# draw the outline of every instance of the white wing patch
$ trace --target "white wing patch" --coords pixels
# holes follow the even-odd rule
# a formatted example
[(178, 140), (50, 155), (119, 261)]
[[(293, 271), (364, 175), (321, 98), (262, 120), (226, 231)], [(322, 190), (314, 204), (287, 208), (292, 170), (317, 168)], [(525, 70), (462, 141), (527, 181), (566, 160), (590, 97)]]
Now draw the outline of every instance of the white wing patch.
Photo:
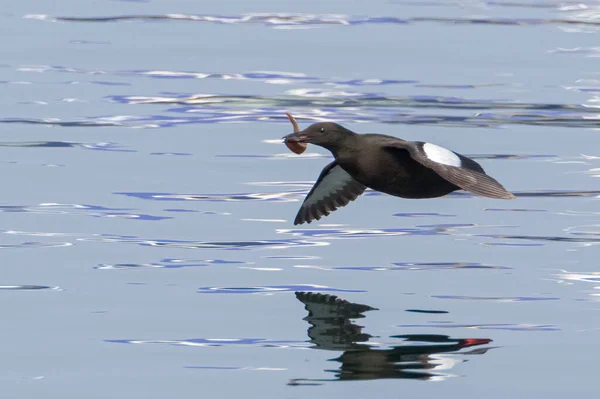
[(331, 169), (316, 186), (311, 194), (305, 201), (301, 207), (308, 207), (314, 205), (328, 196), (342, 188), (350, 182), (354, 180), (343, 168), (337, 165)]
[(441, 164), (457, 167), (461, 167), (462, 163), (459, 157), (453, 152), (437, 145), (429, 143), (423, 143), (423, 149), (427, 158), (432, 161)]

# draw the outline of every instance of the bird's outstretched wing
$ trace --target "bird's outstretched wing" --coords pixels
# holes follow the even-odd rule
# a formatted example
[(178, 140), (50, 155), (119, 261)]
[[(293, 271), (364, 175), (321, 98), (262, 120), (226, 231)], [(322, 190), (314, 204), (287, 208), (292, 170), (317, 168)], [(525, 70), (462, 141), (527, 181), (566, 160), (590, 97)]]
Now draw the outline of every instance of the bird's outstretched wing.
[(355, 180), (343, 169), (334, 161), (326, 166), (321, 173), (316, 182), (306, 197), (294, 221), (295, 225), (311, 222), (329, 214), (339, 208), (345, 206), (351, 201), (355, 200), (359, 196), (365, 191), (366, 187)]
[(403, 150), (408, 151), (412, 159), (424, 166), (431, 169), (444, 179), (464, 190), (472, 192), (479, 195), (491, 198), (506, 199), (515, 199), (514, 195), (506, 190), (498, 181), (487, 175), (482, 167), (475, 161), (457, 153), (434, 144), (423, 142), (410, 142), (388, 137), (384, 144), (385, 148), (389, 150)]

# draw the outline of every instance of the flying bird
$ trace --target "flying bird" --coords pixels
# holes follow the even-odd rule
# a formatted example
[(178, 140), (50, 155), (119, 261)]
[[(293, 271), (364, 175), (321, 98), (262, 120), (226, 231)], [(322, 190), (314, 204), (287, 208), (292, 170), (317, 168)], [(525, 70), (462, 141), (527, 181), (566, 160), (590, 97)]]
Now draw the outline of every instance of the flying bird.
[(420, 199), (440, 197), (461, 189), (486, 197), (501, 199), (515, 199), (514, 195), (507, 191), (499, 182), (487, 175), (482, 167), (475, 161), (458, 153), (428, 142), (407, 141), (391, 136), (379, 134), (358, 134), (336, 123), (326, 122), (313, 124), (304, 130), (300, 130), (292, 116), (287, 114), (294, 127), (294, 133), (284, 136), (284, 143), (293, 151), (297, 153), (303, 152), (308, 143), (320, 146), (330, 151), (335, 159), (323, 169), (316, 182), (306, 197), (294, 221), (294, 225), (311, 222), (327, 215), (354, 200), (368, 188), (402, 198)]

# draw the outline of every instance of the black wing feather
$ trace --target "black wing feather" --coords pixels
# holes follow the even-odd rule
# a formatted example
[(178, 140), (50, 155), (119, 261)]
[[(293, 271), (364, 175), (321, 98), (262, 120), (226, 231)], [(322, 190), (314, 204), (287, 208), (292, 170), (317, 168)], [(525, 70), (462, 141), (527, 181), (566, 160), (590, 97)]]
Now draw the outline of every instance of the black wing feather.
[(354, 200), (364, 192), (366, 187), (355, 180), (334, 161), (326, 166), (322, 171), (313, 187), (307, 195), (294, 221), (294, 225), (305, 223), (310, 223), (314, 220), (318, 220)]

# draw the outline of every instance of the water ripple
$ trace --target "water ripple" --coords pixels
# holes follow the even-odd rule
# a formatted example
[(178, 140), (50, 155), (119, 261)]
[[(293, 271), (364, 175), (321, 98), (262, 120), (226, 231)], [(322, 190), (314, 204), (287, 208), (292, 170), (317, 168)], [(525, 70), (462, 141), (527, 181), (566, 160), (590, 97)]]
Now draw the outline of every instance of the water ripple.
[(392, 216), (401, 217), (418, 218), (425, 217), (456, 217), (456, 215), (446, 214), (434, 213), (436, 212), (430, 213), (409, 212), (407, 213), (397, 213), (392, 215)]
[(534, 209), (514, 208), (484, 208), (483, 211), (498, 212), (547, 212), (547, 210), (541, 209)]
[(267, 286), (245, 287), (201, 287), (198, 289), (198, 293), (216, 294), (263, 294), (267, 293), (269, 294), (281, 292), (305, 291), (328, 292), (367, 292), (363, 290), (357, 290), (341, 289), (318, 285), (304, 284), (300, 284), (296, 285), (287, 285)]
[(527, 25), (569, 25), (600, 26), (600, 22), (587, 18), (585, 14), (580, 14), (578, 19), (547, 19), (525, 18), (493, 18), (489, 17), (473, 18), (415, 17), (401, 18), (389, 16), (379, 17), (353, 17), (341, 14), (302, 14), (280, 13), (253, 13), (238, 16), (178, 14), (148, 15), (121, 15), (101, 17), (55, 17), (44, 14), (27, 14), (22, 18), (55, 22), (93, 22), (91, 23), (138, 21), (142, 22), (159, 21), (167, 22), (174, 21), (184, 21), (230, 25), (235, 24), (259, 24), (267, 27), (278, 28), (302, 28), (333, 25), (350, 27), (371, 24), (402, 25), (410, 23), (432, 23), (490, 25), (520, 26)]
[[(306, 110), (311, 113), (294, 115), (298, 121), (306, 120), (320, 116), (327, 117), (333, 109), (344, 108), (359, 108), (363, 110), (386, 108), (398, 108), (468, 110), (481, 110), (500, 109), (538, 112), (539, 117), (561, 116), (561, 112), (579, 112), (587, 114), (597, 114), (599, 108), (578, 104), (544, 103), (526, 103), (513, 100), (485, 99), (427, 95), (393, 96), (374, 93), (354, 92), (346, 92), (300, 88), (286, 91), (286, 95), (272, 96), (250, 95), (236, 95), (172, 93), (160, 97), (136, 95), (132, 96), (113, 95), (108, 97), (110, 101), (123, 104), (152, 104), (183, 105), (184, 107), (170, 108), (174, 112), (186, 113), (201, 112), (201, 108), (189, 107), (194, 105), (205, 106), (223, 105), (243, 107), (246, 112), (251, 112), (250, 107), (281, 108), (324, 106), (324, 111)], [(282, 112), (274, 115), (283, 122), (289, 122)], [(521, 115), (524, 120), (527, 114), (513, 114), (516, 116)]]
[(329, 239), (348, 239), (365, 238), (389, 236), (412, 235), (447, 235), (452, 234), (459, 229), (465, 229), (475, 227), (483, 227), (475, 224), (438, 224), (432, 225), (415, 226), (414, 228), (398, 228), (376, 229), (360, 229), (344, 228), (330, 229), (326, 228), (312, 229), (279, 229), (275, 232), (282, 234), (287, 234), (299, 237), (324, 238)]
[(33, 232), (13, 230), (0, 230), (0, 233), (10, 235), (26, 236), (45, 237), (79, 237), (81, 234), (74, 233), (70, 233), (48, 232)]
[(415, 309), (407, 309), (404, 311), (414, 313), (434, 314), (448, 314), (449, 312), (450, 311), (440, 310), (433, 310)]
[(401, 271), (424, 270), (437, 270), (460, 269), (512, 269), (512, 267), (487, 265), (479, 263), (469, 262), (434, 262), (430, 263), (426, 262), (400, 262), (391, 264), (395, 266), (365, 266), (351, 267), (347, 266), (341, 267), (335, 267), (332, 269), (347, 270), (378, 271)]
[[(523, 235), (512, 235), (490, 234), (482, 234), (476, 236), (498, 239), (525, 240), (540, 241), (540, 243), (530, 245), (542, 245), (546, 242), (556, 242), (579, 243), (591, 245), (600, 243), (600, 238), (588, 237), (575, 237), (553, 236), (545, 236)], [(519, 246), (517, 245), (526, 246), (531, 244), (510, 244), (486, 244), (489, 245), (496, 245)], [(588, 235), (584, 233), (581, 235)]]
[(225, 154), (223, 155), (219, 154), (215, 157), (224, 158), (247, 158), (270, 159), (278, 160), (289, 159), (308, 159), (325, 158), (329, 159), (334, 157), (326, 154), (312, 153), (295, 154), (288, 152), (287, 153), (269, 154)]
[(113, 194), (123, 195), (146, 200), (169, 201), (205, 201), (214, 202), (247, 201), (258, 201), (281, 202), (286, 202), (295, 201), (307, 192), (306, 190), (298, 190), (294, 191), (275, 193), (248, 193), (226, 194), (185, 194), (165, 193), (143, 192), (117, 192)]
[(62, 291), (61, 287), (56, 286), (52, 286), (32, 285), (0, 285), (0, 290), (53, 290)]
[[(561, 115), (550, 115), (543, 113), (491, 113), (462, 116), (452, 115), (404, 113), (393, 109), (384, 110), (368, 108), (362, 109), (360, 113), (349, 110), (335, 110), (328, 112), (324, 109), (314, 109), (310, 111), (320, 114), (327, 113), (327, 116), (309, 116), (304, 118), (307, 122), (366, 123), (399, 124), (412, 125), (436, 125), (452, 127), (485, 127), (490, 128), (508, 125), (523, 125), (552, 126), (578, 128), (594, 128), (600, 126), (600, 114), (589, 115), (574, 113), (565, 113)], [(237, 123), (263, 123), (270, 120), (282, 122), (280, 116), (290, 108), (264, 108), (248, 110), (214, 109), (206, 107), (201, 110), (195, 109), (196, 114), (202, 112), (202, 116), (177, 116), (155, 115), (138, 116), (124, 115), (93, 117), (76, 120), (62, 120), (58, 118), (45, 119), (27, 118), (0, 118), (0, 123), (11, 123), (58, 126), (65, 127), (117, 127), (140, 128), (165, 128), (188, 124)], [(176, 111), (186, 112), (190, 110), (180, 109)]]
[(150, 155), (165, 156), (190, 156), (194, 154), (189, 153), (171, 152), (152, 152), (154, 153), (150, 153)]
[[(283, 368), (261, 367), (245, 367), (223, 366), (184, 366), (184, 368), (189, 369), (213, 370), (236, 370), (267, 371), (284, 371), (289, 369)], [(130, 1), (132, 0), (127, 0)]]
[[(130, 115), (92, 116), (76, 120), (63, 120), (59, 118), (1, 118), (0, 123), (16, 123), (54, 125), (66, 127), (98, 127), (115, 126), (137, 128), (163, 128), (186, 124), (229, 123), (243, 123), (273, 121), (288, 123), (283, 113), (292, 109), (298, 121), (318, 122), (408, 124), (478, 127), (497, 127), (514, 124), (577, 127), (592, 127), (600, 125), (600, 114), (597, 104), (590, 100), (589, 104), (526, 103), (510, 100), (482, 99), (428, 95), (394, 96), (372, 93), (310, 89), (300, 88), (286, 91), (286, 95), (270, 96), (166, 93), (162, 96), (131, 96), (115, 95), (107, 97), (111, 101), (124, 104), (158, 104), (176, 106), (165, 110), (176, 115)], [(452, 114), (413, 112), (422, 109), (461, 111), (479, 111), (462, 115)]]
[(134, 244), (142, 246), (193, 249), (211, 249), (234, 250), (282, 249), (315, 246), (328, 246), (329, 242), (320, 241), (291, 239), (285, 240), (262, 240), (240, 241), (196, 241), (174, 240), (164, 240), (148, 239), (132, 236), (126, 236), (110, 234), (101, 234), (88, 237), (78, 238), (78, 241), (113, 243), (123, 243)]
[(134, 264), (118, 263), (120, 264), (100, 264), (93, 267), (94, 269), (103, 270), (133, 269), (142, 268), (153, 268), (176, 269), (190, 267), (201, 267), (213, 265), (238, 264), (247, 264), (247, 262), (238, 261), (218, 260), (190, 259), (192, 260), (172, 258), (164, 258), (157, 262)]
[(134, 344), (162, 344), (179, 346), (198, 347), (213, 347), (236, 346), (277, 347), (281, 348), (296, 347), (304, 348), (309, 346), (305, 341), (295, 340), (272, 340), (264, 338), (193, 338), (182, 340), (135, 340), (131, 339), (105, 340), (105, 342), (113, 343)]
[(600, 190), (533, 190), (531, 191), (517, 191), (512, 193), (518, 197), (533, 197), (531, 198), (540, 197), (592, 197), (594, 198), (600, 196)]
[[(439, 85), (428, 84), (410, 79), (399, 79), (377, 78), (353, 79), (325, 78), (314, 76), (309, 76), (303, 73), (280, 71), (256, 71), (232, 73), (224, 73), (189, 71), (161, 70), (119, 70), (115, 71), (103, 70), (93, 70), (77, 67), (54, 65), (24, 65), (17, 68), (17, 72), (36, 73), (63, 73), (93, 76), (98, 75), (107, 75), (132, 78), (137, 77), (159, 79), (201, 79), (232, 80), (246, 80), (271, 84), (298, 84), (323, 85), (329, 87), (344, 87), (383, 86), (417, 84), (421, 87), (431, 88), (436, 87), (443, 88)], [(479, 84), (443, 85), (444, 89), (454, 88), (461, 89), (495, 86), (502, 86), (501, 82), (500, 83)], [(206, 104), (217, 102), (221, 99), (232, 98), (228, 96), (222, 96), (198, 95), (197, 102), (201, 104), (203, 96)], [(299, 93), (311, 93), (313, 89), (301, 89)], [(115, 95), (114, 100), (122, 101), (125, 97)], [(161, 98), (172, 101), (169, 97), (158, 97), (156, 101), (162, 102)], [(177, 93), (164, 93), (168, 96)], [(187, 96), (179, 94), (178, 98)], [(252, 98), (250, 95), (243, 98)]]
[(112, 208), (101, 206), (82, 204), (42, 203), (38, 205), (8, 205), (0, 206), (0, 213), (30, 213), (37, 214), (56, 215), (60, 214), (65, 215), (83, 215), (101, 218), (121, 218), (134, 220), (151, 221), (158, 221), (168, 219), (172, 219), (172, 217), (158, 216), (138, 213), (122, 212), (133, 210), (129, 208)]
[(63, 141), (17, 141), (13, 142), (0, 142), (0, 147), (12, 147), (35, 148), (79, 148), (91, 150), (121, 152), (136, 152), (135, 150), (127, 149), (115, 143), (106, 142), (90, 143), (83, 143)]
[(426, 324), (406, 324), (398, 325), (398, 327), (437, 328), (467, 328), (471, 329), (494, 330), (519, 331), (557, 331), (561, 330), (557, 326), (549, 324), (525, 324), (503, 323), (481, 324), (467, 324), (445, 323), (430, 323)]
[[(121, 119), (121, 117), (101, 117), (99, 118), (89, 118), (84, 120), (72, 121), (64, 121), (57, 118), (47, 118), (43, 119), (29, 118), (0, 118), (0, 123), (6, 123), (11, 124), (15, 123), (24, 124), (43, 125), (67, 127), (95, 127), (124, 126), (120, 123), (109, 119)], [(125, 116), (124, 119), (127, 119), (131, 117)]]
[(61, 247), (65, 247), (72, 246), (74, 243), (66, 242), (45, 243), (39, 242), (24, 242), (17, 244), (0, 244), (0, 249), (12, 249), (35, 248), (44, 248)]
[[(600, 285), (595, 285), (600, 283), (600, 272), (593, 271), (583, 272), (577, 272), (573, 271), (561, 270), (561, 273), (556, 274), (552, 275), (553, 279), (560, 284), (566, 284), (570, 285), (581, 282), (586, 283), (590, 283), (595, 284), (591, 290), (587, 290), (581, 291), (590, 296), (594, 302), (598, 301)], [(585, 299), (575, 299), (580, 301), (587, 300)]]
[(524, 296), (510, 297), (474, 296), (452, 295), (432, 295), (433, 298), (446, 299), (471, 300), (493, 301), (502, 302), (512, 302), (535, 301), (542, 301), (561, 300), (557, 297), (542, 297)]
[(542, 246), (545, 244), (537, 243), (483, 243), (479, 245), (487, 246), (508, 247), (537, 247)]
[[(277, 202), (293, 202), (301, 200), (308, 192), (314, 183), (314, 181), (292, 181), (288, 182), (259, 182), (247, 183), (251, 185), (270, 187), (302, 187), (302, 189), (274, 192), (216, 193), (212, 194), (184, 194), (160, 192), (115, 192), (114, 194), (127, 196), (145, 200), (164, 201), (197, 201), (220, 202), (258, 201)], [(533, 190), (529, 191), (513, 191), (514, 195), (521, 198), (535, 198), (539, 197), (548, 198), (577, 197), (590, 197), (595, 198), (600, 196), (600, 190)], [(460, 198), (477, 198), (477, 195), (467, 192), (452, 192), (447, 197)], [(363, 196), (380, 196), (384, 194), (367, 188)], [(405, 214), (394, 214), (397, 216), (409, 216)]]

